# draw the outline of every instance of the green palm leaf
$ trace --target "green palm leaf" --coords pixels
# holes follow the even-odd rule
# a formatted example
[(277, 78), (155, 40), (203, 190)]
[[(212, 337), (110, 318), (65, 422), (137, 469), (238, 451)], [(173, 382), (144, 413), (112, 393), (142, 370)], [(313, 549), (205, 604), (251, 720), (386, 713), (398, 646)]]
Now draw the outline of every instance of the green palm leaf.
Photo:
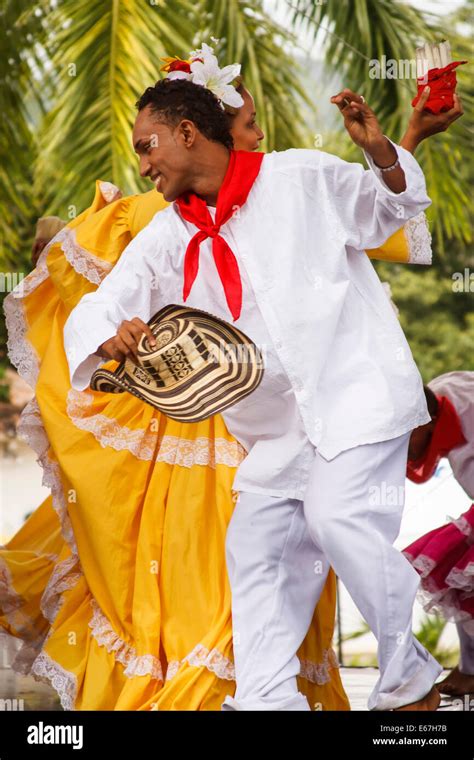
[[(0, 102), (6, 120), (0, 143), (0, 208), (1, 212), (0, 231), (4, 244), (3, 259), (13, 256), (31, 230), (33, 216), (50, 212), (68, 218), (89, 204), (94, 180), (99, 177), (113, 181), (128, 193), (146, 189), (146, 184), (138, 178), (137, 163), (130, 144), (131, 127), (135, 114), (134, 103), (144, 88), (159, 76), (160, 55), (184, 54), (212, 35), (220, 40), (216, 50), (224, 62), (242, 61), (245, 81), (255, 96), (259, 118), (266, 135), (265, 150), (310, 146), (310, 122), (317, 104), (308, 96), (299, 69), (288, 53), (295, 41), (291, 28), (279, 26), (265, 11), (261, 0), (175, 0), (172, 4), (161, 0), (104, 0), (99, 4), (84, 0), (42, 0), (31, 5), (22, 0), (3, 0), (1, 7), (5, 23), (0, 33), (2, 52), (0, 74), (4, 87)], [(404, 80), (372, 80), (368, 75), (369, 61), (382, 55), (399, 60), (413, 57), (415, 46), (423, 39), (435, 39), (441, 32), (431, 19), (429, 24), (420, 12), (397, 0), (330, 0), (326, 2), (287, 0), (286, 6), (292, 9), (294, 30), (305, 26), (322, 40), (328, 65), (340, 72), (346, 85), (363, 91), (382, 122), (386, 133), (398, 138), (410, 112), (415, 83)], [(468, 162), (462, 160), (472, 138), (464, 117), (448, 133), (422, 143), (419, 155), (434, 203), (430, 212), (440, 247), (445, 235), (468, 241), (467, 202)], [(343, 131), (335, 134), (327, 126), (324, 148), (360, 160), (360, 154)], [(468, 41), (456, 28), (461, 12), (444, 22), (456, 56), (469, 58)], [(467, 67), (459, 69), (460, 91), (467, 106), (472, 106), (472, 87)]]
[(49, 51), (52, 65), (51, 77), (56, 94), (51, 110), (42, 124), (35, 188), (46, 197), (48, 209), (65, 216), (78, 212), (89, 203), (94, 180), (99, 176), (115, 183), (127, 193), (150, 189), (138, 177), (136, 157), (131, 146), (131, 129), (136, 113), (134, 105), (144, 88), (159, 79), (160, 58), (173, 50), (189, 49), (193, 31), (190, 19), (191, 6), (187, 0), (152, 5), (139, 0), (108, 0), (99, 4), (81, 0), (60, 0), (50, 18), (50, 25), (57, 31)]
[(30, 243), (31, 228), (38, 213), (32, 187), (37, 149), (33, 115), (42, 113), (42, 103), (38, 81), (32, 75), (31, 63), (40, 71), (42, 67), (41, 58), (31, 52), (29, 64), (24, 51), (31, 49), (35, 39), (39, 39), (43, 32), (41, 15), (30, 14), (31, 4), (23, 0), (4, 0), (0, 7), (0, 110), (2, 114), (2, 128), (0, 132), (0, 236), (2, 265), (6, 267), (17, 261), (19, 252)]
[(401, 127), (402, 109), (408, 97), (413, 97), (413, 83), (403, 79), (375, 79), (370, 77), (371, 61), (385, 59), (400, 61), (414, 58), (416, 45), (420, 39), (435, 40), (435, 30), (428, 25), (420, 11), (398, 0), (329, 0), (321, 4), (315, 0), (288, 0), (288, 5), (292, 11), (293, 23), (300, 29), (304, 29), (323, 45), (326, 64), (338, 70), (346, 86), (356, 91), (363, 90), (365, 98), (371, 105), (384, 125)]
[[(459, 21), (469, 21), (469, 6), (443, 19), (442, 27), (436, 18), (427, 19), (420, 11), (399, 0), (329, 0), (321, 4), (315, 0), (288, 0), (295, 26), (306, 30), (324, 46), (325, 60), (339, 72), (344, 85), (355, 91), (361, 91), (379, 118), (385, 132), (395, 140), (400, 139), (411, 111), (411, 100), (416, 92), (416, 84), (413, 79), (399, 78), (372, 79), (369, 74), (371, 60), (382, 60), (408, 61), (414, 58), (416, 47), (423, 41), (440, 41), (446, 37), (451, 41), (454, 59), (472, 59), (472, 44), (459, 30)], [(439, 254), (444, 255), (446, 237), (467, 241), (471, 239), (468, 201), (469, 177), (463, 156), (472, 150), (472, 126), (465, 116), (445, 133), (423, 142), (417, 152), (417, 157), (425, 173), (428, 192), (434, 203), (426, 213), (432, 224)], [(458, 71), (459, 91), (467, 111), (472, 113), (473, 94), (472, 87), (472, 76), (467, 67), (460, 67)], [(346, 152), (346, 156), (356, 160), (359, 153), (344, 134), (342, 145)], [(468, 3), (472, 12), (473, 2)]]
[(310, 132), (305, 123), (303, 105), (312, 105), (301, 82), (299, 66), (282, 52), (287, 45), (296, 43), (294, 35), (273, 20), (262, 8), (262, 3), (255, 0), (203, 0), (199, 41), (205, 41), (212, 36), (220, 40), (216, 50), (220, 59), (227, 63), (238, 61), (242, 64), (242, 71), (245, 82), (255, 99), (259, 122), (265, 134), (264, 149), (269, 150), (301, 146), (309, 143)]

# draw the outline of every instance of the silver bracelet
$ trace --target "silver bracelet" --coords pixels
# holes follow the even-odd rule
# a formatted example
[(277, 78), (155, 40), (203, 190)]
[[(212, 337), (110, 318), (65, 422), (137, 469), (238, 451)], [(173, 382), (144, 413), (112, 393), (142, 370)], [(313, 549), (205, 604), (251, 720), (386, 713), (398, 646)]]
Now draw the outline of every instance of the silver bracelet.
[(379, 170), (380, 172), (385, 173), (383, 172), (388, 172), (393, 170), (398, 166), (400, 166), (400, 162), (398, 158), (398, 156), (396, 160), (392, 165), (391, 165), (387, 167), (381, 167), (377, 165), (374, 160), (375, 167), (376, 166)]

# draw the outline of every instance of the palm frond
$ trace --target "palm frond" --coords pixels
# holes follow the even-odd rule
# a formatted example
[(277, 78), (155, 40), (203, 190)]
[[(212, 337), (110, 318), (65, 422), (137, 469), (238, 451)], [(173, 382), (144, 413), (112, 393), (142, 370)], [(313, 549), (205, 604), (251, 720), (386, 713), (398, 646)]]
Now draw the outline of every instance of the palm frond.
[(264, 149), (269, 150), (303, 146), (308, 143), (310, 133), (305, 122), (303, 104), (310, 105), (310, 101), (301, 82), (298, 64), (289, 57), (285, 50), (296, 43), (294, 35), (276, 22), (264, 11), (262, 3), (257, 0), (202, 0), (200, 11), (199, 37), (196, 42), (206, 41), (212, 36), (220, 40), (216, 49), (221, 60), (226, 63), (237, 61), (241, 63), (244, 80), (255, 100), (259, 123), (265, 134)]
[[(450, 39), (454, 58), (472, 59), (472, 44), (459, 28), (459, 23), (470, 11), (462, 9), (444, 18), (443, 25), (434, 14), (428, 18), (420, 11), (399, 0), (328, 0), (322, 4), (314, 0), (286, 0), (297, 28), (304, 29), (323, 46), (326, 62), (340, 73), (344, 86), (363, 93), (378, 117), (386, 134), (396, 141), (400, 139), (411, 112), (411, 100), (416, 93), (416, 81), (412, 78), (371, 78), (370, 69), (372, 61), (409, 61), (414, 59), (416, 47), (423, 41), (440, 41), (446, 37)], [(446, 133), (424, 141), (416, 155), (425, 173), (428, 191), (433, 203), (427, 213), (432, 222), (439, 254), (443, 256), (445, 249), (445, 239), (453, 238), (465, 241), (471, 240), (468, 199), (470, 178), (461, 157), (472, 150), (472, 125), (466, 115)], [(459, 67), (459, 91), (467, 112), (472, 114), (473, 97), (471, 73)], [(357, 153), (344, 138), (342, 143), (349, 154), (355, 159)], [(407, 68), (404, 72), (417, 73)]]
[(25, 259), (26, 246), (30, 244), (31, 227), (37, 213), (35, 199), (32, 193), (32, 186), (37, 149), (34, 118), (35, 113), (41, 114), (43, 107), (40, 88), (33, 74), (32, 65), (39, 71), (42, 64), (35, 50), (35, 42), (41, 38), (43, 31), (43, 19), (41, 11), (35, 15), (30, 14), (31, 4), (25, 0), (6, 0), (1, 4), (0, 17), (0, 110), (2, 114), (2, 128), (0, 134), (0, 261), (3, 268), (17, 264), (21, 266), (21, 259)]
[(331, 0), (321, 3), (316, 0), (287, 0), (296, 28), (305, 30), (323, 45), (326, 64), (337, 69), (343, 78), (345, 86), (356, 91), (363, 90), (364, 96), (384, 124), (395, 118), (401, 128), (401, 118), (400, 109), (408, 98), (413, 96), (411, 83), (402, 78), (372, 78), (370, 74), (374, 61), (385, 59), (399, 61), (414, 59), (416, 45), (422, 40), (435, 40), (436, 30), (429, 26), (420, 11), (398, 0)]
[(136, 157), (131, 146), (131, 129), (136, 113), (134, 104), (145, 88), (159, 79), (160, 58), (173, 50), (189, 49), (193, 32), (190, 0), (176, 0), (171, 4), (159, 1), (153, 5), (137, 0), (107, 0), (99, 4), (81, 0), (59, 0), (49, 19), (51, 27), (56, 30), (49, 52), (51, 63), (51, 77), (56, 93), (52, 107), (41, 128), (39, 156), (34, 188), (44, 196), (49, 210), (65, 215), (80, 211), (88, 203), (94, 180), (99, 176), (115, 183), (127, 194), (150, 188), (138, 176)]

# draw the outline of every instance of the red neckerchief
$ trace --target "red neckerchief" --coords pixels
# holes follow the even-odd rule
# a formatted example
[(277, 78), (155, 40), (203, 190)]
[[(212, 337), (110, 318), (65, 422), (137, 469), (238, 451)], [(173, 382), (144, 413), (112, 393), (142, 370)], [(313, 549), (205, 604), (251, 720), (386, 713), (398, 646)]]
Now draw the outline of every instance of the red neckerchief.
[(417, 460), (408, 460), (407, 467), (407, 477), (417, 483), (423, 483), (430, 479), (434, 473), (440, 459), (448, 454), (454, 448), (466, 442), (458, 415), (451, 401), (446, 396), (437, 396), (439, 404), (439, 409), (434, 430), (425, 454)]
[(433, 68), (428, 71), (428, 81), (426, 81), (426, 75), (417, 79), (417, 94), (412, 101), (412, 107), (417, 104), (426, 85), (430, 85), (430, 93), (424, 109), (434, 114), (438, 114), (451, 109), (454, 105), (453, 95), (455, 91), (457, 82), (455, 69), (460, 65), (467, 63), (467, 61), (455, 61), (442, 68)]
[(186, 193), (176, 199), (181, 216), (199, 228), (188, 244), (184, 261), (184, 275), (183, 300), (186, 301), (199, 270), (199, 253), (200, 243), (208, 237), (212, 237), (212, 253), (224, 290), (227, 303), (235, 321), (240, 315), (242, 303), (242, 287), (239, 269), (235, 256), (227, 243), (219, 234), (222, 225), (226, 223), (245, 202), (259, 172), (264, 154), (260, 152), (239, 151), (231, 150), (229, 164), (222, 184), (218, 193), (214, 223), (204, 200), (193, 193)]

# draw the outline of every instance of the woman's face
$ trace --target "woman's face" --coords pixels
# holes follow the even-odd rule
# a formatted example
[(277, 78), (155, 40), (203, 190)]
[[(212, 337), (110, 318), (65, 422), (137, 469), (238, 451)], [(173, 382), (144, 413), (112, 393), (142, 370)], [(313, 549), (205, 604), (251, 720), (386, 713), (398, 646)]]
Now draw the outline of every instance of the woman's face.
[(256, 121), (256, 114), (254, 100), (250, 93), (245, 88), (241, 92), (244, 103), (232, 120), (231, 132), (234, 142), (234, 150), (254, 151), (259, 149), (259, 142), (263, 139), (264, 135)]

